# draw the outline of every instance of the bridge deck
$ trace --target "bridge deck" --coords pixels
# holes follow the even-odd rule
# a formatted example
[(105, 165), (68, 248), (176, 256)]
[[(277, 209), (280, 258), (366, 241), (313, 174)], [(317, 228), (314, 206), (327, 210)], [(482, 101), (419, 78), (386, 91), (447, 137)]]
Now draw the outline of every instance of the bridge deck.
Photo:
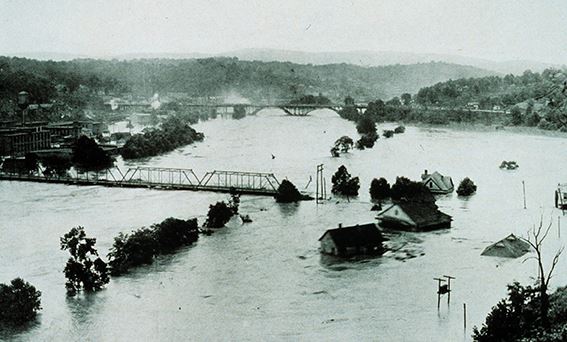
[(27, 175), (9, 174), (1, 173), (0, 180), (13, 181), (20, 181), (46, 183), (85, 186), (100, 186), (111, 187), (156, 189), (160, 190), (191, 191), (205, 191), (227, 193), (235, 191), (241, 194), (251, 195), (274, 196), (277, 191), (272, 189), (265, 188), (265, 189), (235, 186), (228, 186), (192, 184), (181, 184), (162, 182), (154, 182), (131, 180), (120, 180), (94, 179), (63, 177), (48, 177), (33, 175)]

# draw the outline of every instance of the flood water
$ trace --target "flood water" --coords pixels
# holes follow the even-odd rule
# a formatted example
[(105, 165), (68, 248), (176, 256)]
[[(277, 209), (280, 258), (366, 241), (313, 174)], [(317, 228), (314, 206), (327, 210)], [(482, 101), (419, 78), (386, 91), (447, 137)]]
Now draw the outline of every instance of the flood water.
[[(470, 341), (473, 325), (481, 325), (488, 311), (506, 292), (506, 285), (515, 280), (529, 284), (537, 274), (534, 260), (481, 257), (482, 248), (512, 233), (522, 236), (543, 217), (545, 222), (554, 221), (545, 249), (547, 263), (567, 237), (566, 228), (558, 237), (557, 222), (560, 212), (552, 207), (556, 183), (567, 181), (567, 139), (515, 134), (501, 131), (477, 132), (407, 127), (406, 133), (378, 140), (374, 148), (331, 158), (329, 150), (335, 139), (343, 135), (358, 137), (353, 123), (343, 120), (331, 111), (320, 110), (307, 117), (290, 117), (277, 110), (264, 110), (254, 117), (237, 120), (219, 118), (193, 126), (206, 134), (204, 141), (152, 159), (118, 164), (123, 168), (134, 165), (191, 168), (200, 176), (211, 170), (273, 172), (280, 180), (288, 178), (301, 190), (315, 191), (314, 182), (306, 189), (310, 176), (315, 180), (316, 164), (324, 164), (329, 194), (331, 174), (343, 163), (352, 175), (361, 177), (360, 197), (350, 200), (334, 198), (318, 206), (314, 201), (282, 205), (268, 197), (242, 196), (240, 212), (251, 216), (253, 223), (243, 225), (237, 218), (211, 236), (201, 236), (197, 243), (172, 255), (160, 257), (153, 265), (136, 269), (128, 275), (112, 279), (106, 289), (95, 294), (66, 298), (63, 272), (67, 254), (59, 249), (59, 238), (73, 226), (84, 226), (88, 235), (96, 237), (99, 253), (106, 255), (116, 234), (160, 222), (168, 217), (204, 219), (209, 204), (228, 198), (225, 194), (0, 182), (0, 283), (20, 276), (42, 291), (42, 311), (35, 323), (21, 329), (0, 332), (0, 339), (55, 341), (313, 340), (422, 341)], [(468, 176), (478, 185), (478, 192), (467, 200), (454, 194), (439, 197), (437, 205), (454, 219), (452, 229), (426, 233), (389, 233), (389, 246), (397, 251), (373, 259), (339, 260), (320, 256), (318, 238), (330, 227), (375, 221), (367, 189), (373, 177), (386, 177), (392, 184), (398, 174), (417, 180), (424, 169), (452, 176), (455, 183)], [(445, 295), (437, 309), (437, 283), (433, 278), (445, 275), (455, 276), (449, 305)], [(567, 284), (567, 261), (563, 255), (552, 282), (553, 287)], [(516, 160), (520, 167), (512, 172), (498, 169), (501, 160)], [(522, 180), (526, 185), (527, 210), (523, 209)], [(466, 329), (463, 320), (463, 302), (467, 307)], [(379, 125), (380, 131), (393, 125)]]

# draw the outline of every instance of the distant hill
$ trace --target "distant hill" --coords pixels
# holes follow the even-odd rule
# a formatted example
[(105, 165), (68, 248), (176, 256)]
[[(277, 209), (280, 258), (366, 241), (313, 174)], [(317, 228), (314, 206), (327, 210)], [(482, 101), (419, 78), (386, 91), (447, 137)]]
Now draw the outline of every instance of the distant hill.
[[(368, 67), (345, 64), (311, 65), (282, 62), (243, 61), (235, 58), (112, 60), (81, 59), (57, 62), (3, 57), (0, 61), (3, 72), (0, 76), (7, 81), (0, 85), (0, 93), (13, 94), (22, 89), (32, 87), (35, 94), (49, 86), (49, 91), (43, 91), (42, 101), (47, 101), (56, 89), (67, 89), (73, 92), (80, 89), (106, 93), (120, 90), (148, 96), (155, 93), (182, 92), (194, 96), (222, 96), (226, 94), (235, 93), (250, 99), (283, 98), (297, 98), (307, 94), (321, 93), (335, 101), (342, 101), (347, 94), (359, 101), (386, 99), (406, 93), (414, 93), (423, 87), (451, 79), (488, 76), (496, 73), (473, 67), (439, 62)], [(26, 80), (33, 80), (33, 84), (26, 84)]]
[(364, 66), (379, 66), (397, 64), (406, 64), (427, 63), (433, 61), (472, 66), (505, 74), (520, 74), (529, 69), (534, 72), (540, 72), (549, 68), (558, 68), (561, 66), (547, 63), (526, 60), (506, 61), (500, 62), (484, 59), (456, 55), (440, 54), (425, 54), (404, 52), (386, 51), (380, 51), (376, 52), (370, 51), (332, 52), (308, 52), (272, 49), (241, 49), (220, 54), (220, 55), (230, 57), (236, 57), (243, 60), (274, 61), (286, 61), (303, 64), (315, 64), (319, 65), (324, 64), (345, 63)]
[(541, 72), (546, 69), (564, 67), (560, 65), (529, 60), (518, 60), (500, 61), (449, 54), (419, 53), (392, 51), (360, 51), (338, 52), (310, 52), (274, 49), (247, 48), (219, 53), (201, 53), (197, 52), (177, 53), (131, 53), (116, 55), (89, 56), (76, 54), (49, 52), (31, 52), (11, 53), (6, 55), (42, 60), (67, 61), (75, 59), (93, 58), (109, 60), (113, 59), (122, 60), (145, 59), (186, 59), (224, 57), (236, 57), (241, 60), (271, 62), (273, 61), (320, 65), (344, 63), (368, 67), (401, 64), (405, 65), (422, 63), (437, 62), (472, 66), (502, 74), (515, 74), (519, 75), (528, 70), (535, 72)]

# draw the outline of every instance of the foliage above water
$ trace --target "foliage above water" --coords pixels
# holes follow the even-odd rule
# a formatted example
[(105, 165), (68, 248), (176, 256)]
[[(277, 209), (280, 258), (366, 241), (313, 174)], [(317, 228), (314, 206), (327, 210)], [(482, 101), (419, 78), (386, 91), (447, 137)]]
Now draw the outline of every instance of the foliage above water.
[(197, 219), (184, 220), (172, 218), (168, 218), (162, 222), (153, 225), (149, 228), (141, 228), (129, 234), (120, 233), (115, 239), (108, 255), (109, 259), (109, 264), (112, 275), (120, 275), (128, 272), (130, 268), (146, 264), (151, 264), (156, 256), (161, 254), (170, 253), (181, 247), (190, 245), (198, 240), (198, 226)]
[(32, 285), (20, 278), (16, 278), (11, 281), (9, 285), (5, 284), (0, 284), (0, 325), (5, 323), (14, 324), (22, 324), (34, 318), (39, 310), (41, 309), (41, 300), (40, 302), (41, 293)]
[(125, 144), (121, 151), (123, 158), (128, 159), (140, 158), (154, 156), (163, 153), (169, 152), (179, 147), (190, 144), (194, 142), (203, 140), (204, 134), (196, 131), (176, 116), (170, 116), (164, 121), (159, 129), (148, 129), (145, 133), (133, 135)]
[(234, 214), (234, 210), (224, 201), (220, 201), (215, 204), (211, 204), (208, 211), (206, 220), (204, 226), (208, 228), (221, 228), (225, 226)]
[(436, 202), (434, 197), (426, 186), (422, 182), (418, 182), (412, 181), (405, 177), (397, 177), (395, 183), (391, 187), (391, 198), (394, 200), (404, 200), (424, 202)]
[(345, 196), (357, 196), (360, 186), (358, 177), (352, 177), (345, 166), (341, 165), (338, 169), (336, 173), (332, 177), (332, 193)]
[(469, 196), (476, 192), (477, 188), (477, 187), (472, 180), (467, 177), (460, 182), (460, 183), (456, 192), (460, 196)]
[(95, 140), (83, 135), (74, 143), (72, 151), (72, 163), (78, 168), (85, 171), (97, 171), (112, 167), (114, 163), (113, 158), (97, 144)]
[(370, 195), (372, 200), (383, 200), (391, 197), (391, 189), (390, 185), (386, 179), (385, 178), (381, 178), (377, 179), (375, 178), (371, 181), (370, 190), (369, 188)]
[(96, 242), (96, 238), (87, 238), (83, 227), (79, 226), (73, 228), (60, 239), (60, 244), (61, 250), (69, 250), (70, 256), (64, 270), (65, 275), (67, 279), (66, 286), (68, 294), (75, 295), (78, 291), (83, 290), (89, 292), (100, 290), (109, 282), (109, 277), (107, 264), (99, 257), (95, 246)]
[(336, 157), (340, 156), (340, 153), (346, 153), (350, 151), (352, 149), (354, 142), (350, 137), (347, 136), (343, 136), (341, 137), (335, 141), (334, 146), (332, 147), (330, 151), (332, 156)]
[(278, 188), (277, 193), (274, 197), (278, 203), (288, 203), (297, 202), (303, 200), (310, 199), (310, 197), (305, 195), (301, 194), (293, 183), (285, 179), (280, 183)]

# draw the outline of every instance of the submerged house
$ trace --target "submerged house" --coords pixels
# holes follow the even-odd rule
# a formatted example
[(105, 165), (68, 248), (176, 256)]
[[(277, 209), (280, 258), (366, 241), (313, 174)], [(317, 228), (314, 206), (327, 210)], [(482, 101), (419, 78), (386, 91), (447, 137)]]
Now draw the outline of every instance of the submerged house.
[(452, 179), (448, 176), (444, 176), (437, 172), (437, 171), (431, 174), (430, 175), (426, 169), (421, 177), (422, 179), (422, 183), (429, 189), (431, 193), (436, 194), (447, 194), (453, 192), (454, 186)]
[(516, 237), (514, 234), (510, 234), (510, 235), (503, 239), (485, 248), (481, 255), (486, 256), (490, 256), (512, 258), (517, 258), (522, 256), (530, 251), (531, 247), (529, 243), (520, 238)]
[(344, 256), (364, 254), (382, 254), (384, 250), (382, 243), (385, 240), (375, 223), (343, 227), (340, 223), (338, 228), (328, 230), (319, 238), (320, 244), (320, 249), (322, 253), (339, 256)]
[(393, 204), (378, 214), (376, 218), (378, 219), (382, 227), (412, 231), (427, 231), (444, 228), (450, 228), (452, 220), (451, 216), (439, 211), (437, 205), (431, 202), (400, 201)]

